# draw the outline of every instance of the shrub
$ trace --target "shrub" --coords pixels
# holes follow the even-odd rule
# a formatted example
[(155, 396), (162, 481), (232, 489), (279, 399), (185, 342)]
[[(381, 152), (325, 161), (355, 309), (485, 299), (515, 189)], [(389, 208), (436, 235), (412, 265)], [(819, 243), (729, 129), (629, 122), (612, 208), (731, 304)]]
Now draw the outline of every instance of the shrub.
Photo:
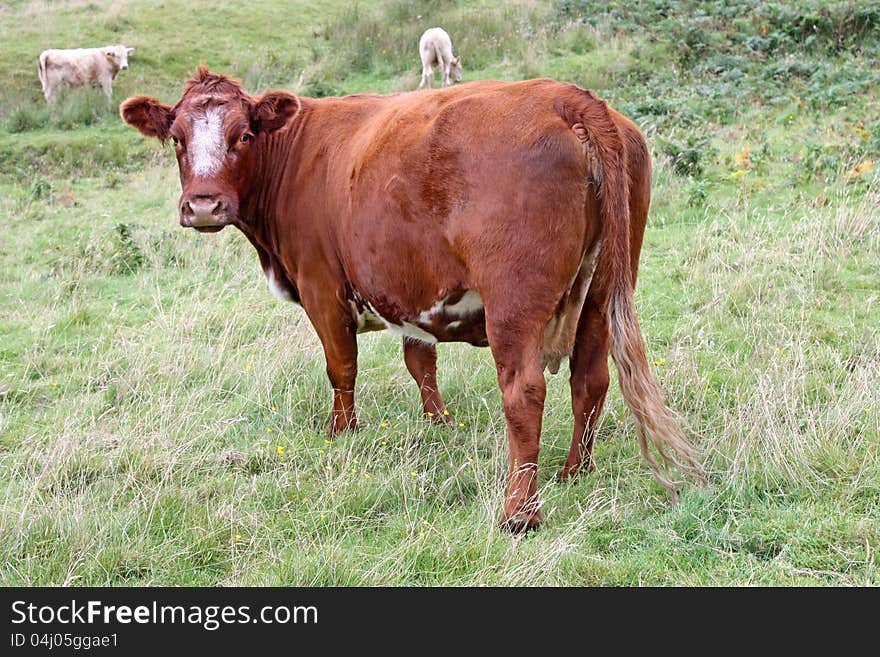
[(696, 136), (692, 134), (682, 143), (667, 139), (658, 139), (661, 152), (669, 158), (677, 175), (698, 177), (703, 173), (705, 161), (712, 158), (717, 154), (715, 148), (711, 146), (707, 137)]

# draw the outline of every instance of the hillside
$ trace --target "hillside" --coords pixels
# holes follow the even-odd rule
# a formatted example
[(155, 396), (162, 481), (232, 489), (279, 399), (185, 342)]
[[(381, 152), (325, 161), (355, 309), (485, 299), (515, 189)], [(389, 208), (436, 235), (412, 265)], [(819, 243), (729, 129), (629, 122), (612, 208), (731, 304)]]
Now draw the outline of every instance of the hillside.
[[(880, 269), (880, 7), (877, 3), (663, 0), (478, 2), (391, 0), (376, 2), (66, 2), (12, 1), (0, 9), (0, 393), (0, 585), (286, 585), (399, 585), (880, 584)], [(178, 177), (170, 147), (147, 141), (117, 118), (116, 105), (133, 93), (151, 93), (171, 103), (198, 62), (239, 77), (251, 92), (279, 86), (312, 96), (413, 90), (419, 82), (418, 36), (433, 24), (445, 26), (464, 64), (464, 79), (551, 77), (589, 87), (643, 127), (655, 161), (653, 200), (635, 299), (649, 353), (672, 407), (686, 419), (711, 471), (707, 488), (687, 487), (674, 507), (640, 458), (631, 418), (613, 381), (596, 446), (598, 470), (570, 485), (555, 482), (572, 437), (567, 372), (549, 377), (539, 479), (546, 521), (539, 532), (514, 540), (497, 528), (507, 463), (504, 422), (491, 354), (461, 344), (439, 347), (440, 386), (457, 421), (450, 429), (426, 426), (396, 338), (386, 334), (361, 335), (358, 389), (362, 431), (327, 442), (323, 433), (331, 402), (319, 343), (303, 312), (270, 296), (252, 249), (239, 233), (200, 236), (177, 228)], [(43, 102), (35, 67), (41, 49), (110, 44), (136, 47), (129, 69), (118, 75), (110, 107), (99, 92), (71, 93), (51, 111)]]

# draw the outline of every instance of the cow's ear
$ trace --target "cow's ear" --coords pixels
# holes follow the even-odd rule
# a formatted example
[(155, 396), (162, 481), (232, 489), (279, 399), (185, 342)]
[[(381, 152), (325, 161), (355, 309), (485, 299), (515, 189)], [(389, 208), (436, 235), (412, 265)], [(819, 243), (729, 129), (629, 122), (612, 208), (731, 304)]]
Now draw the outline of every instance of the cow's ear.
[(169, 136), (171, 126), (174, 120), (174, 113), (172, 108), (163, 104), (153, 97), (145, 95), (136, 95), (124, 101), (120, 107), (120, 114), (124, 121), (137, 129), (143, 134), (149, 137), (156, 137), (164, 142)]
[(292, 93), (281, 90), (267, 92), (258, 98), (253, 110), (252, 119), (254, 130), (270, 132), (277, 130), (287, 125), (288, 121), (298, 113), (301, 107), (299, 99)]
[(129, 48), (126, 48), (127, 55), (131, 55), (135, 50), (135, 48), (131, 47), (127, 47)]

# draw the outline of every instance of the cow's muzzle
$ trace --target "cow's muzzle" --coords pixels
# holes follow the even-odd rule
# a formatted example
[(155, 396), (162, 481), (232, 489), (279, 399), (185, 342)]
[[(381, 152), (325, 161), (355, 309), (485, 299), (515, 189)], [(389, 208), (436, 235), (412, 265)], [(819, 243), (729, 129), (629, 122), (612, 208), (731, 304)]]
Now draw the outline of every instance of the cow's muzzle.
[(191, 227), (203, 232), (214, 232), (218, 231), (228, 224), (227, 206), (221, 199), (215, 196), (202, 195), (189, 197), (183, 200), (180, 205), (180, 224), (184, 227)]

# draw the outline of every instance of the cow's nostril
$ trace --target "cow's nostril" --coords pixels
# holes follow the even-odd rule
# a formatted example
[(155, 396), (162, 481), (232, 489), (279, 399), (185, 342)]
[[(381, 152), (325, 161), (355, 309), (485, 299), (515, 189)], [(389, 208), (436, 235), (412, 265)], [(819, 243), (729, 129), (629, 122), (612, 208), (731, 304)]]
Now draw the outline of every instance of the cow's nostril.
[(181, 207), (181, 213), (186, 216), (193, 216), (194, 212), (189, 202), (190, 201), (185, 201)]

